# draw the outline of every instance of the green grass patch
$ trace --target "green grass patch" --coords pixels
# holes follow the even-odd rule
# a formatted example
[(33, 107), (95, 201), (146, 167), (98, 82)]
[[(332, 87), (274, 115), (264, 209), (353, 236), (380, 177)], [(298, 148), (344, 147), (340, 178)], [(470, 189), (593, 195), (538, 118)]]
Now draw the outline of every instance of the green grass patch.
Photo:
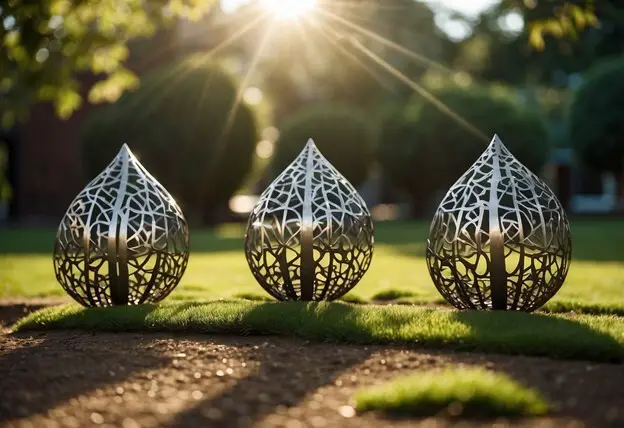
[[(591, 220), (572, 221), (573, 259), (567, 281), (552, 302), (578, 302), (595, 307), (611, 307), (612, 302), (624, 302), (624, 246), (615, 237), (624, 235), (624, 221)], [(179, 285), (168, 299), (176, 301), (230, 299), (243, 294), (263, 294), (264, 292), (254, 279), (247, 265), (242, 249), (244, 225), (224, 225), (212, 230), (193, 230), (191, 237), (192, 252), (187, 270)], [(416, 297), (402, 297), (390, 303), (435, 303), (441, 299), (430, 278), (424, 258), (425, 243), (430, 222), (382, 222), (376, 225), (376, 245), (372, 265), (367, 273), (353, 291), (360, 299), (367, 301), (384, 290), (410, 290)], [(0, 234), (0, 297), (67, 296), (55, 278), (51, 259), (55, 230), (27, 229), (1, 229)]]
[(374, 301), (394, 301), (403, 298), (409, 298), (418, 296), (418, 293), (406, 290), (396, 289), (386, 289), (388, 290), (383, 290), (373, 295), (371, 298)]
[(555, 358), (618, 362), (624, 360), (624, 319), (612, 316), (565, 315), (543, 315), (512, 312), (462, 312), (413, 306), (385, 305), (353, 305), (342, 303), (262, 303), (238, 300), (197, 303), (174, 303), (128, 307), (98, 308), (87, 309), (72, 305), (45, 309), (25, 317), (14, 326), (16, 331), (44, 329), (82, 329), (92, 331), (147, 331), (249, 335), (281, 335), (298, 337), (310, 340), (366, 344), (404, 344), (460, 350), (546, 356)]
[(357, 295), (352, 293), (348, 293), (340, 299), (341, 301), (354, 304), (364, 304), (368, 303), (368, 301)]
[(274, 300), (270, 295), (247, 292), (248, 293), (239, 293), (234, 295), (235, 298), (245, 300), (263, 302), (269, 302)]
[(571, 312), (583, 314), (602, 315), (614, 315), (624, 317), (624, 304), (616, 303), (604, 304), (588, 304), (580, 302), (556, 300), (549, 302), (541, 308), (541, 312), (552, 313), (571, 313)]
[(552, 408), (539, 392), (523, 386), (506, 375), (477, 368), (463, 368), (412, 374), (382, 385), (359, 391), (355, 396), (357, 411), (380, 411), (391, 415), (412, 416), (433, 416), (443, 413), (448, 416), (479, 417), (530, 416), (544, 415)]

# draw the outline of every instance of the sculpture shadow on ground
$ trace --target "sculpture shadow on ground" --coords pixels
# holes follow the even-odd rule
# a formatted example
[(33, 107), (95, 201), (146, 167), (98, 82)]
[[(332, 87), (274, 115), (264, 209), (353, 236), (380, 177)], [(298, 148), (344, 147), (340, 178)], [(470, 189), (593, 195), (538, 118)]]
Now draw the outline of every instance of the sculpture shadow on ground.
[(14, 334), (4, 339), (4, 351), (0, 358), (0, 425), (7, 421), (25, 418), (46, 412), (68, 401), (125, 380), (140, 373), (162, 367), (170, 363), (170, 359), (159, 354), (156, 350), (136, 349), (129, 345), (148, 340), (133, 333), (133, 339), (125, 347), (122, 340), (113, 347), (101, 341), (101, 336), (91, 337), (87, 333), (75, 334), (64, 332), (35, 333)]
[[(540, 314), (509, 311), (454, 311), (454, 318), (469, 328), (471, 334), (480, 344), (490, 347), (492, 352), (512, 354), (539, 356), (551, 356), (555, 347), (558, 358), (582, 360), (601, 357), (600, 361), (619, 363), (624, 359), (624, 345), (613, 337), (578, 321), (561, 316), (544, 315)], [(599, 349), (607, 351), (603, 357), (590, 350)], [(554, 343), (553, 337), (558, 337), (562, 339)]]
[[(268, 341), (263, 346), (256, 348), (254, 358), (259, 367), (248, 376), (239, 380), (235, 384), (218, 395), (202, 401), (195, 406), (176, 415), (169, 426), (209, 426), (218, 422), (227, 426), (247, 426), (260, 421), (280, 407), (285, 410), (299, 404), (322, 387), (334, 383), (339, 375), (367, 359), (374, 351), (351, 348), (339, 347), (328, 357), (326, 346), (318, 343), (301, 341), (296, 354), (283, 351)], [(283, 334), (287, 330), (299, 332), (304, 337), (311, 338), (323, 332), (313, 326), (307, 331), (304, 324), (315, 324), (308, 321), (315, 319), (322, 323), (349, 319), (352, 309), (347, 305), (342, 305), (330, 314), (317, 311), (315, 304), (282, 304), (270, 303), (260, 305), (246, 314), (240, 321), (242, 328), (238, 333), (252, 335)], [(281, 315), (274, 310), (277, 305), (285, 309)], [(265, 327), (270, 324), (276, 325), (274, 331)], [(322, 320), (324, 314), (329, 316), (332, 320)]]
[[(317, 342), (401, 345), (413, 349), (446, 348), (454, 350), (541, 356), (553, 356), (553, 347), (558, 358), (620, 362), (624, 356), (623, 345), (611, 336), (573, 319), (515, 312), (463, 312), (428, 309), (416, 312), (396, 307), (381, 311), (344, 304), (287, 303), (243, 304), (242, 310), (233, 311), (222, 302), (169, 304), (156, 311), (157, 306), (149, 305), (129, 309), (124, 307), (67, 312), (60, 327), (93, 331), (152, 331), (174, 333), (219, 333), (242, 337), (246, 336), (278, 335), (311, 340), (313, 343), (301, 341), (296, 353), (287, 352), (267, 338), (265, 346), (254, 348), (253, 359), (257, 364), (250, 374), (236, 381), (223, 390), (174, 415), (170, 426), (206, 426), (219, 421), (236, 421), (243, 425), (261, 421), (280, 406), (288, 408), (297, 405), (319, 389), (334, 382), (338, 376), (367, 359), (375, 351), (341, 345), (330, 355), (318, 356)], [(47, 333), (42, 338), (4, 354), (0, 359), (2, 420), (40, 413), (70, 399), (124, 379), (136, 373), (170, 364), (171, 360), (154, 351), (142, 351), (138, 360), (135, 347), (126, 348), (126, 358), (115, 350), (85, 344), (85, 334), (68, 337)], [(441, 314), (443, 322), (450, 321), (457, 332), (455, 340), (443, 331), (444, 326), (419, 324), (439, 320), (426, 314)], [(39, 374), (36, 381), (45, 386), (33, 394), (32, 370)], [(220, 342), (213, 336), (202, 336), (193, 340), (211, 342)], [(63, 371), (56, 370), (60, 359), (72, 364)], [(54, 340), (63, 346), (53, 349)], [(119, 371), (120, 360), (125, 369)]]

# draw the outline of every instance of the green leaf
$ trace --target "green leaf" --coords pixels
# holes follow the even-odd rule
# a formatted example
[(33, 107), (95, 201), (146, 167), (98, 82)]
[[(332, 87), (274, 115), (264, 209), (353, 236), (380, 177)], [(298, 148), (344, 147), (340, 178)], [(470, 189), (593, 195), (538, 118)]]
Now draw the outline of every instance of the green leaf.
[(543, 36), (543, 27), (541, 23), (532, 23), (530, 27), (529, 34), (529, 41), (532, 46), (539, 51), (543, 50), (545, 46), (545, 42)]
[(562, 37), (564, 33), (564, 28), (563, 23), (555, 20), (550, 20), (545, 22), (544, 30), (550, 34), (556, 37)]
[(117, 101), (122, 94), (127, 90), (131, 90), (137, 88), (139, 84), (139, 78), (128, 69), (121, 69), (116, 71), (105, 80), (96, 83), (91, 89), (88, 96), (88, 100), (92, 103), (113, 102)]
[(10, 31), (5, 35), (4, 40), (4, 44), (6, 48), (14, 48), (19, 44), (20, 40), (20, 35), (19, 31), (13, 30), (14, 31)]
[(57, 114), (60, 118), (65, 119), (69, 118), (80, 106), (82, 102), (82, 99), (79, 93), (75, 90), (71, 88), (63, 88), (59, 91), (55, 101), (55, 106)]
[(103, 47), (96, 50), (91, 58), (91, 70), (95, 73), (113, 73), (120, 65), (120, 63), (126, 60), (129, 54), (128, 48), (124, 45), (120, 44)]

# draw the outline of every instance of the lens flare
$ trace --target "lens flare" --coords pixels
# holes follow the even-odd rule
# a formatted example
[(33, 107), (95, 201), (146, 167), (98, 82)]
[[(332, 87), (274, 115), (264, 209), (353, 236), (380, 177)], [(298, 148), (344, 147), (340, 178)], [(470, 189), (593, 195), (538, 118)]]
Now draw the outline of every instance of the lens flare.
[(277, 18), (284, 20), (291, 20), (300, 18), (314, 10), (317, 5), (317, 0), (262, 0), (262, 6)]

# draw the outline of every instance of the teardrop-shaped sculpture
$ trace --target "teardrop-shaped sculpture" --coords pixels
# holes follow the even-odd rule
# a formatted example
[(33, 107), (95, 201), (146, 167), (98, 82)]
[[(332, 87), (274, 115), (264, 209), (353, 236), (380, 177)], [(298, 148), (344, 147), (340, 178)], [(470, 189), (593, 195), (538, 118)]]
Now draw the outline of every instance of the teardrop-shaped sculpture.
[(181, 210), (170, 194), (140, 163), (125, 143), (119, 153), (103, 172), (91, 181), (72, 202), (58, 229), (54, 253), (54, 266), (57, 279), (69, 295), (84, 306), (134, 305), (161, 301), (177, 286), (187, 266), (189, 255), (189, 243), (188, 226)]
[(533, 311), (544, 304), (557, 293), (566, 278), (571, 258), (571, 237), (568, 219), (562, 206), (550, 188), (511, 154), (498, 137), (494, 137), (488, 148), (476, 162), (450, 189), (439, 206), (432, 223), (427, 246), (426, 256), (430, 274), (438, 290), (447, 301), (461, 309), (484, 309)]
[(255, 278), (266, 291), (278, 300), (320, 301), (340, 298), (357, 284), (370, 266), (374, 244), (372, 219), (365, 203), (355, 189), (320, 153), (311, 139), (296, 159), (275, 180), (262, 194), (250, 217), (245, 240), (245, 250), (248, 263)]

